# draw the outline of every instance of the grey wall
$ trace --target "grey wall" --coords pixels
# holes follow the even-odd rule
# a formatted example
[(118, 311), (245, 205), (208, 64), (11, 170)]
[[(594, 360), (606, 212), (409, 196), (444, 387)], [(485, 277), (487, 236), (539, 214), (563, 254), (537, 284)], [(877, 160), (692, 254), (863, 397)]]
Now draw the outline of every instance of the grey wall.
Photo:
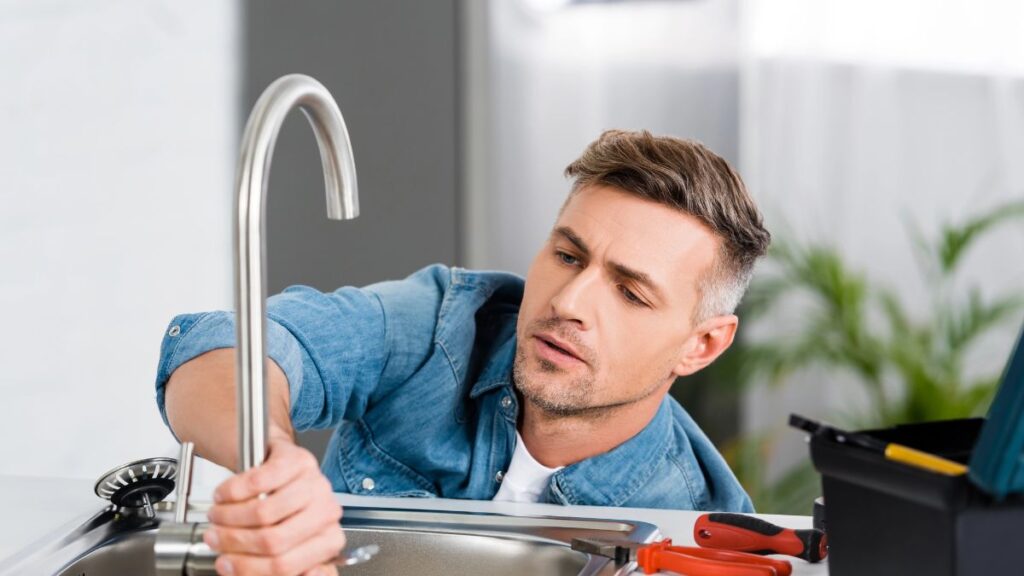
[(338, 102), (348, 126), (357, 165), (363, 214), (357, 220), (340, 224), (324, 218), (323, 182), (319, 157), (312, 133), (299, 113), (287, 121), (278, 141), (271, 173), (267, 223), (269, 288), (274, 292), (296, 282), (326, 289), (406, 275), (419, 267), (437, 261), (453, 263), (456, 257), (456, 122), (455, 1), (419, 3), (360, 0), (340, 2), (246, 2), (244, 28), (244, 109), (246, 114), (264, 88), (278, 76), (296, 71), (311, 75), (325, 84)]
[[(338, 102), (348, 127), (357, 165), (362, 216), (352, 222), (332, 222), (325, 219), (322, 171), (315, 141), (304, 117), (297, 113), (286, 122), (278, 140), (271, 172), (267, 222), (269, 288), (273, 293), (298, 282), (324, 290), (402, 277), (431, 262), (457, 263), (457, 115), (456, 0), (421, 2), (350, 0), (343, 2), (274, 2), (263, 0), (244, 4), (244, 111), (245, 115), (264, 88), (279, 75), (295, 72), (310, 74), (325, 84)], [(301, 440), (318, 454), (326, 434), (312, 434)]]

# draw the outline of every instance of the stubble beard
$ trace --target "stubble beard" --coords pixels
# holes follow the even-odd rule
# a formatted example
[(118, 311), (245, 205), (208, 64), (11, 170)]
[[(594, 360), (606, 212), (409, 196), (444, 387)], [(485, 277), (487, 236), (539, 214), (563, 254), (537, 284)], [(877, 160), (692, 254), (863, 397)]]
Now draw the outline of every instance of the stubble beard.
[(565, 371), (548, 360), (539, 359), (538, 364), (542, 374), (537, 378), (530, 377), (527, 365), (529, 361), (523, 346), (517, 348), (513, 369), (513, 384), (523, 397), (548, 417), (563, 418), (586, 415), (595, 409), (590, 404), (594, 389), (594, 375), (589, 372), (573, 379), (569, 384), (561, 386), (555, 390), (551, 390), (541, 381), (547, 376), (556, 377), (565, 375)]
[(657, 392), (662, 386), (663, 382), (655, 382), (635, 397), (616, 402), (604, 404), (593, 404), (594, 399), (596, 363), (587, 373), (575, 378), (572, 382), (552, 390), (543, 381), (546, 376), (556, 377), (565, 375), (565, 371), (550, 361), (543, 359), (538, 359), (541, 375), (530, 375), (528, 367), (529, 360), (524, 346), (518, 346), (516, 352), (513, 368), (513, 385), (526, 401), (538, 409), (544, 417), (551, 419), (565, 419), (572, 418), (590, 420), (599, 419), (621, 408), (642, 401)]

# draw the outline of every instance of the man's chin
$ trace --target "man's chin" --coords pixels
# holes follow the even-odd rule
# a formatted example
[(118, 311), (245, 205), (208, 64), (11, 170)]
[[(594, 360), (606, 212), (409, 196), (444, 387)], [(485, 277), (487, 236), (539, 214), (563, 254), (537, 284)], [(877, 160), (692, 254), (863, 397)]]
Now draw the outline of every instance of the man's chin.
[(578, 387), (572, 387), (572, 390), (561, 393), (557, 387), (559, 383), (551, 382), (551, 375), (545, 373), (540, 377), (546, 381), (542, 386), (535, 386), (537, 380), (527, 377), (527, 379), (519, 378), (515, 379), (514, 384), (515, 388), (526, 401), (546, 414), (554, 416), (570, 416), (588, 411), (589, 406), (586, 398), (574, 397), (571, 392), (579, 392)]
[(525, 354), (516, 358), (513, 374), (513, 385), (526, 401), (543, 412), (555, 416), (566, 416), (575, 415), (589, 410), (589, 392), (592, 388), (585, 365), (581, 366), (583, 370), (580, 374), (575, 370), (567, 370), (542, 358)]
[(577, 415), (587, 410), (577, 405), (567, 403), (560, 401), (555, 401), (549, 398), (539, 395), (528, 394), (520, 391), (526, 401), (542, 413), (550, 417), (568, 417)]

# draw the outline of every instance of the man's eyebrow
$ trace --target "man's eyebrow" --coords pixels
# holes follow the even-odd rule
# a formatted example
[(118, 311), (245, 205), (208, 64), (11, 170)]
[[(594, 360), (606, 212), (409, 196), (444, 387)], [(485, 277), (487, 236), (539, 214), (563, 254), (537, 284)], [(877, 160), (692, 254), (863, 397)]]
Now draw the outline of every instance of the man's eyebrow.
[(611, 262), (607, 265), (615, 274), (622, 278), (628, 279), (644, 286), (652, 292), (655, 298), (663, 300), (663, 292), (648, 274), (638, 271), (616, 262)]
[[(609, 262), (607, 266), (616, 276), (633, 281), (649, 289), (657, 299), (664, 300), (664, 293), (654, 280), (646, 273), (631, 268), (623, 264), (615, 262)], [(570, 227), (559, 227), (554, 230), (555, 235), (561, 236), (571, 243), (580, 251), (583, 256), (589, 256), (590, 252), (585, 242)]]
[(586, 244), (571, 228), (564, 226), (555, 229), (553, 234), (562, 236), (571, 243), (580, 251), (582, 255), (587, 256), (591, 253)]

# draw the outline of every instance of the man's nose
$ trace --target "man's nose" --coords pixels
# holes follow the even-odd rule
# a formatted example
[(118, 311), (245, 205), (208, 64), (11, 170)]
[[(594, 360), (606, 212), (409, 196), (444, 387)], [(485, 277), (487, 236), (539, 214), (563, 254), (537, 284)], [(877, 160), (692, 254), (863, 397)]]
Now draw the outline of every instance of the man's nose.
[(564, 320), (575, 322), (581, 330), (589, 329), (592, 325), (593, 320), (592, 316), (594, 302), (593, 291), (600, 283), (600, 273), (596, 271), (584, 270), (575, 276), (556, 293), (551, 300), (552, 311), (555, 316)]

